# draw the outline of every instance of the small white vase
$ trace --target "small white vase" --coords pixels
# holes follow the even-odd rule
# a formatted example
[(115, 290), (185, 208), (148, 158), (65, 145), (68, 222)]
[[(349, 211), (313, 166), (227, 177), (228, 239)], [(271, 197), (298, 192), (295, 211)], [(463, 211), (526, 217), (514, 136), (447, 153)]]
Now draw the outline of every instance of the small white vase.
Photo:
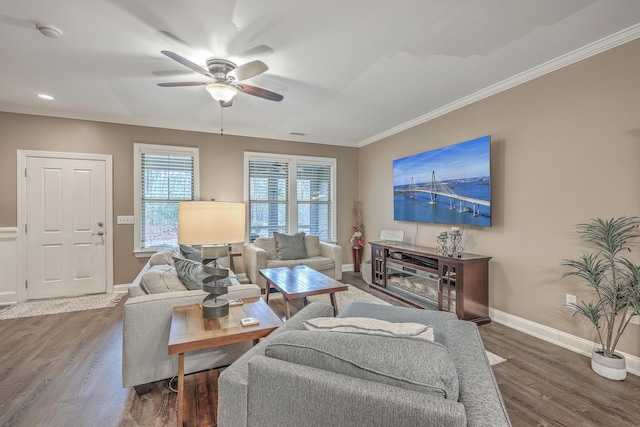
[(626, 367), (626, 361), (623, 355), (614, 352), (614, 357), (610, 358), (603, 356), (601, 349), (594, 348), (592, 352), (592, 357), (591, 366), (593, 371), (606, 378), (614, 380), (624, 380), (627, 374)]

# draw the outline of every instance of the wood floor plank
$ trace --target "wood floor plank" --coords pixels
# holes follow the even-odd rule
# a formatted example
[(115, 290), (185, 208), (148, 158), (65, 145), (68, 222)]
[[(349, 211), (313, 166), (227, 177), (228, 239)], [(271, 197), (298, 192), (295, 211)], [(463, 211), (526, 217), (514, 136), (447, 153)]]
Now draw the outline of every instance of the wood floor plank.
[[(25, 427), (52, 426), (122, 426), (126, 427), (171, 426), (176, 424), (176, 394), (170, 390), (166, 381), (154, 382), (150, 393), (138, 397), (132, 389), (124, 389), (121, 384), (122, 324), (123, 299), (117, 307), (90, 311), (0, 321), (0, 426)], [(640, 377), (631, 374), (624, 382), (607, 380), (592, 372), (588, 358), (498, 324), (492, 323), (479, 327), (485, 347), (508, 360), (492, 367), (514, 426), (639, 426), (640, 421)], [(187, 424), (195, 426), (216, 426), (217, 387), (218, 369), (187, 376)], [(395, 305), (407, 305), (367, 286), (357, 274), (345, 272), (342, 280)], [(283, 300), (270, 300), (270, 306), (280, 317), (284, 317)], [(292, 313), (302, 308), (294, 305)]]

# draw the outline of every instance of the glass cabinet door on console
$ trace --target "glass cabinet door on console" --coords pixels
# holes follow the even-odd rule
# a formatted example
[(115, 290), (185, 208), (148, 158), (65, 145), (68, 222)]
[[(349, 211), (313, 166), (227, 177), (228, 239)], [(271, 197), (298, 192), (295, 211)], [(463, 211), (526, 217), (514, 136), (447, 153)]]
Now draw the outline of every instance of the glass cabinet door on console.
[(372, 258), (372, 282), (377, 285), (382, 287), (386, 287), (385, 272), (386, 274), (385, 257), (385, 249), (382, 247), (377, 245), (371, 244)]
[(441, 263), (440, 270), (439, 295), (439, 306), (441, 311), (449, 311), (458, 314), (456, 310), (457, 305), (456, 302), (456, 273), (458, 267), (454, 264), (449, 264)]

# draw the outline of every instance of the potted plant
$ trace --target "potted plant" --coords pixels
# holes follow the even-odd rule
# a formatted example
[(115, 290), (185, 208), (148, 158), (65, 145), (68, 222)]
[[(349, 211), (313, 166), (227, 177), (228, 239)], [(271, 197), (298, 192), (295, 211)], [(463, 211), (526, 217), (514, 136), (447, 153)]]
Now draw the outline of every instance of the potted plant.
[(594, 299), (587, 301), (581, 301), (577, 304), (567, 304), (576, 314), (584, 315), (591, 322), (596, 330), (601, 347), (592, 350), (592, 369), (597, 373), (608, 378), (620, 380), (626, 378), (626, 363), (623, 355), (614, 351), (632, 316), (640, 314), (640, 266), (625, 257), (640, 235), (638, 217), (623, 217), (607, 219), (593, 219), (586, 223), (576, 225), (577, 232), (581, 239), (597, 250), (593, 253), (585, 253), (577, 260), (565, 260), (564, 265), (572, 269), (562, 277), (575, 276), (581, 279), (594, 292)]

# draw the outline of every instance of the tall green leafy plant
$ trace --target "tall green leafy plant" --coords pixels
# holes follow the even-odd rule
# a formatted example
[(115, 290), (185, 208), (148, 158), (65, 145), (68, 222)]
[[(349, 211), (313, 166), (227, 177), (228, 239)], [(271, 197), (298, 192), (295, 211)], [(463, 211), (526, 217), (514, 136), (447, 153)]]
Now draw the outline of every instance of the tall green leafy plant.
[(631, 320), (631, 316), (640, 314), (640, 266), (623, 256), (630, 252), (640, 234), (639, 229), (640, 222), (638, 217), (623, 217), (608, 219), (593, 219), (586, 223), (576, 225), (577, 232), (581, 239), (597, 251), (592, 253), (585, 253), (577, 260), (565, 260), (563, 264), (572, 270), (566, 273), (562, 277), (575, 276), (583, 280), (595, 293), (593, 300), (567, 305), (577, 314), (585, 316), (595, 327), (605, 357), (612, 357), (619, 340)]

